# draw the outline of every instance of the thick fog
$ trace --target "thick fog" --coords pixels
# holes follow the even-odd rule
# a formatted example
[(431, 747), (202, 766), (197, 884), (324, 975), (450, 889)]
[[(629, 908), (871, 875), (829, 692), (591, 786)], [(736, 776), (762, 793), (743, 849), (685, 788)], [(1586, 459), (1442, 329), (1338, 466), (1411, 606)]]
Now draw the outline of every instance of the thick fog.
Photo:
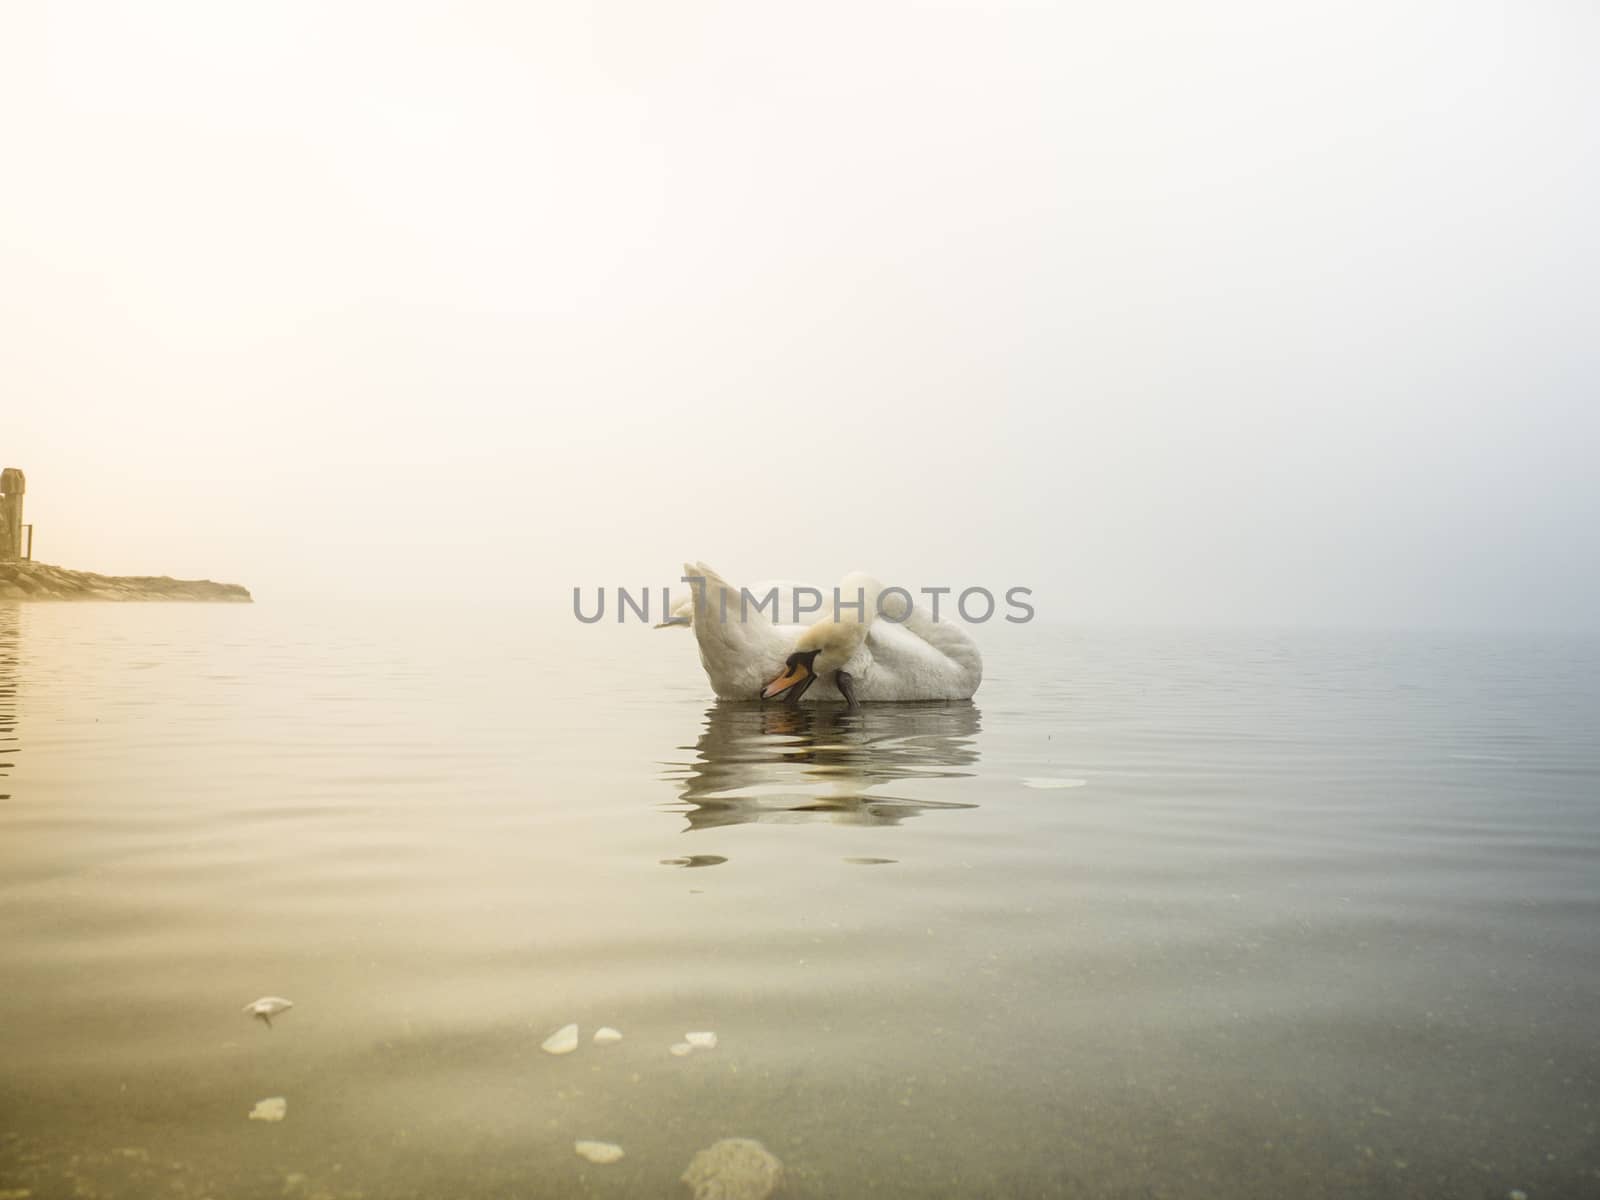
[(1599, 238), (1599, 9), (1580, 3), (668, 4), (22, 3), (0, 12), (0, 463), (25, 469), (40, 559), (97, 571), (208, 576), (247, 583), (259, 598), (482, 594), (561, 615), (575, 586), (674, 584), (687, 557), (734, 577), (833, 580), (856, 568), (908, 586), (1031, 586), (1040, 620), (1454, 627), (1594, 627), (1600, 610)]

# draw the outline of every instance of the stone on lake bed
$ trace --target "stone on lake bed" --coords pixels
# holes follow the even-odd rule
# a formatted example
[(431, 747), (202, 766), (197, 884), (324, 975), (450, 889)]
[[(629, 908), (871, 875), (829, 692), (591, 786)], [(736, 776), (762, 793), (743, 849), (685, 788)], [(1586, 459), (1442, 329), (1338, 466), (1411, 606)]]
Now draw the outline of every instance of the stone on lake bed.
[(285, 1097), (273, 1097), (258, 1101), (248, 1115), (249, 1119), (271, 1122), (278, 1122), (285, 1119), (287, 1110), (287, 1102)]
[(276, 1016), (293, 1007), (293, 1002), (285, 998), (276, 996), (265, 996), (245, 1006), (243, 1011), (264, 1021), (270, 1026), (272, 1017)]
[(621, 1040), (623, 1036), (619, 1030), (611, 1027), (602, 1027), (594, 1033), (592, 1040), (596, 1045), (612, 1044)]
[(706, 1031), (704, 1032), (690, 1032), (685, 1034), (685, 1042), (695, 1049), (714, 1049), (718, 1043), (717, 1035), (713, 1032)]
[(568, 1054), (577, 1049), (579, 1041), (579, 1028), (577, 1024), (568, 1024), (555, 1031), (541, 1043), (541, 1049), (547, 1053), (554, 1055)]
[(617, 1162), (625, 1156), (622, 1146), (612, 1143), (587, 1140), (580, 1140), (573, 1143), (576, 1153), (590, 1162), (603, 1165)]
[(668, 1050), (672, 1055), (681, 1057), (686, 1056), (692, 1053), (695, 1047), (690, 1042), (680, 1042), (672, 1045)]
[(759, 1141), (743, 1138), (721, 1140), (695, 1154), (680, 1180), (693, 1190), (694, 1200), (765, 1200), (781, 1182), (783, 1166)]

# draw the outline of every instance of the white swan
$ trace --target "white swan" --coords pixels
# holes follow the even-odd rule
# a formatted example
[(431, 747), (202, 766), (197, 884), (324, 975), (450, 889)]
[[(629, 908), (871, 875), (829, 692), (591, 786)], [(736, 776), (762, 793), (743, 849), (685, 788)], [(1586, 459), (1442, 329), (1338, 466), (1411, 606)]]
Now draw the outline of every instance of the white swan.
[[(901, 593), (888, 596), (878, 617), (881, 584), (866, 575), (851, 574), (840, 585), (841, 611), (835, 620), (831, 593), (824, 602), (828, 617), (808, 626), (775, 625), (752, 606), (742, 611), (740, 591), (704, 564), (685, 564), (685, 576), (705, 578), (705, 586), (693, 623), (703, 665), (718, 698), (746, 700), (784, 697), (789, 701), (912, 701), (968, 699), (982, 681), (982, 657), (969, 635), (955, 622), (935, 622)], [(860, 613), (853, 608), (858, 597), (863, 603)]]

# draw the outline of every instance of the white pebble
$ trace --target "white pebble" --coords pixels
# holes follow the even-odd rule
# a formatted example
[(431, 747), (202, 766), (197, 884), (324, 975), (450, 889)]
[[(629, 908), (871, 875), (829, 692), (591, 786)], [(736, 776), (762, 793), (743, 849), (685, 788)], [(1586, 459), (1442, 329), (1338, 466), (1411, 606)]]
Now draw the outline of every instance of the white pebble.
[(593, 1042), (598, 1045), (611, 1044), (622, 1040), (622, 1033), (613, 1027), (602, 1027), (593, 1034)]
[(670, 1053), (675, 1056), (687, 1056), (693, 1052), (694, 1046), (688, 1042), (682, 1042), (671, 1045), (670, 1049)]
[(717, 1035), (713, 1032), (705, 1031), (703, 1032), (690, 1032), (685, 1034), (685, 1041), (691, 1046), (697, 1049), (714, 1049), (718, 1043)]
[(625, 1155), (623, 1148), (618, 1144), (596, 1141), (579, 1140), (574, 1143), (576, 1153), (590, 1162), (597, 1164), (610, 1164), (621, 1160)]
[(258, 1101), (248, 1115), (250, 1119), (271, 1122), (278, 1122), (284, 1120), (287, 1110), (287, 1100), (282, 1097), (273, 1097)]
[(293, 1002), (283, 997), (267, 996), (259, 999), (244, 1007), (243, 1011), (247, 1014), (260, 1018), (270, 1026), (272, 1017), (280, 1014), (293, 1007)]
[(545, 1039), (540, 1048), (551, 1055), (562, 1055), (570, 1053), (578, 1047), (579, 1039), (579, 1028), (577, 1024), (570, 1024), (560, 1028)]

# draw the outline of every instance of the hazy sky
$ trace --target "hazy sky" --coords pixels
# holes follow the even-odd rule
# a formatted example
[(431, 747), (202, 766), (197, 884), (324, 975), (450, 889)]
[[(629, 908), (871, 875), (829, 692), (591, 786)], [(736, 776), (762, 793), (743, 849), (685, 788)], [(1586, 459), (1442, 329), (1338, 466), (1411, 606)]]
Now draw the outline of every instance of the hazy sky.
[(1600, 624), (1600, 73), (1600, 9), (1591, 3), (1260, 2), (1071, 4), (723, 3), (12, 3), (0, 8), (0, 463), (26, 469), (40, 558), (75, 567), (232, 578), (272, 597), (515, 587), (533, 609), (565, 610), (573, 584), (673, 582), (684, 558), (704, 558), (734, 577), (835, 577), (855, 567), (910, 584), (1032, 585), (1042, 618), (1299, 624), (1588, 626)]

